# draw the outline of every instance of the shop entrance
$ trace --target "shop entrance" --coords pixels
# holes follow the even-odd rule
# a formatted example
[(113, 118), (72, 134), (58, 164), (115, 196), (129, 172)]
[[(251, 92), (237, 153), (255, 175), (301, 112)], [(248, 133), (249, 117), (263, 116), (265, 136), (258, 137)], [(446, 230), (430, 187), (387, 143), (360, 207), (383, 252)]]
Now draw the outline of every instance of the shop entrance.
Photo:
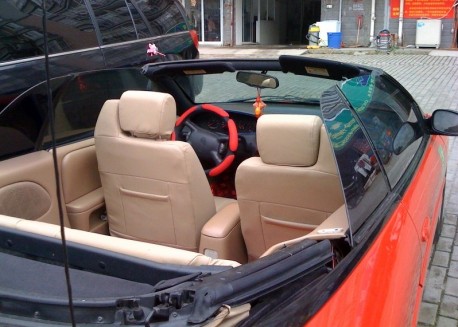
[(256, 43), (256, 24), (258, 12), (258, 0), (243, 0), (242, 5), (243, 9), (242, 14), (242, 19), (243, 23), (242, 28), (242, 43)]
[[(242, 43), (258, 43), (271, 44), (278, 40), (278, 28), (277, 24), (278, 20), (276, 16), (276, 0), (242, 0)], [(272, 33), (277, 34), (272, 38)]]
[(287, 44), (308, 44), (306, 37), (310, 25), (321, 20), (321, 0), (288, 0), (286, 3), (287, 20), (286, 33), (286, 40)]
[(264, 45), (273, 45), (308, 44), (306, 37), (310, 25), (321, 20), (321, 0), (235, 0), (236, 6), (236, 44), (247, 44), (254, 43)]
[(190, 14), (192, 22), (198, 31), (199, 41), (204, 42), (221, 42), (221, 0), (199, 0), (195, 1), (190, 1)]

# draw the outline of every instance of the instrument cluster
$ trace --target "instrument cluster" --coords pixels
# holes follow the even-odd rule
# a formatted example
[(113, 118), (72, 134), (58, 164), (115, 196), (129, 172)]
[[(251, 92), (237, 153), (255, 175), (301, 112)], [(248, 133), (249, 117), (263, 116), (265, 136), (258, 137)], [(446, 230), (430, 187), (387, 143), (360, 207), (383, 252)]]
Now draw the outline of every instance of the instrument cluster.
[[(202, 112), (202, 113), (192, 118), (192, 121), (200, 127), (208, 130), (216, 132), (227, 133), (227, 125), (225, 120), (221, 117), (209, 112)], [(256, 123), (257, 121), (255, 117), (250, 115), (230, 112), (229, 115), (233, 120), (237, 128), (237, 133), (256, 133)]]

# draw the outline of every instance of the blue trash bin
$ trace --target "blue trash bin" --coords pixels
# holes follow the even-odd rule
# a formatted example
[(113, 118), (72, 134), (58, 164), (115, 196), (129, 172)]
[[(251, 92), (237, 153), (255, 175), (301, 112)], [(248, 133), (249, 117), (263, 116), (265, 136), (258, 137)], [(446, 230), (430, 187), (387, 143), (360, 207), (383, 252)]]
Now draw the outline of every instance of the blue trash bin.
[(328, 32), (328, 48), (333, 48), (337, 49), (341, 48), (341, 32)]

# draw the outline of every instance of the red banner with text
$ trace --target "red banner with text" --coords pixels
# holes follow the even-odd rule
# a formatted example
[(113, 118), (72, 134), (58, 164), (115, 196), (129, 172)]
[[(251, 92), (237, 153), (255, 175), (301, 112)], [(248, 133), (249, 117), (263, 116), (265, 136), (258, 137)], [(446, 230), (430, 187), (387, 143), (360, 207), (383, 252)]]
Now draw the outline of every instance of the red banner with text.
[[(431, 18), (435, 19), (446, 18), (453, 18), (454, 14), (453, 5), (455, 0), (426, 0), (422, 1), (414, 0), (404, 0), (404, 18)], [(400, 9), (400, 0), (391, 0), (391, 18), (398, 18)]]

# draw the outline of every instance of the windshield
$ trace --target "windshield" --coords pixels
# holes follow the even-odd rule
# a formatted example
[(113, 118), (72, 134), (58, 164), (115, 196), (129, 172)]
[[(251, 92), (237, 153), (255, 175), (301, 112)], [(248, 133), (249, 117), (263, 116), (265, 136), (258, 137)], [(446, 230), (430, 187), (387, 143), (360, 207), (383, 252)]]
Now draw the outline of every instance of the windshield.
[[(279, 87), (275, 89), (261, 89), (261, 95), (264, 102), (278, 102), (295, 103), (314, 102), (318, 103), (322, 92), (337, 83), (337, 81), (313, 77), (295, 75), (291, 73), (285, 73), (278, 71), (270, 71), (266, 73), (279, 79)], [(225, 72), (221, 74), (210, 74), (202, 75), (203, 79), (203, 86), (201, 92), (195, 96), (195, 103), (235, 102), (252, 101), (256, 98), (257, 93), (255, 88), (236, 81), (237, 72)], [(191, 98), (191, 94), (187, 94)]]

